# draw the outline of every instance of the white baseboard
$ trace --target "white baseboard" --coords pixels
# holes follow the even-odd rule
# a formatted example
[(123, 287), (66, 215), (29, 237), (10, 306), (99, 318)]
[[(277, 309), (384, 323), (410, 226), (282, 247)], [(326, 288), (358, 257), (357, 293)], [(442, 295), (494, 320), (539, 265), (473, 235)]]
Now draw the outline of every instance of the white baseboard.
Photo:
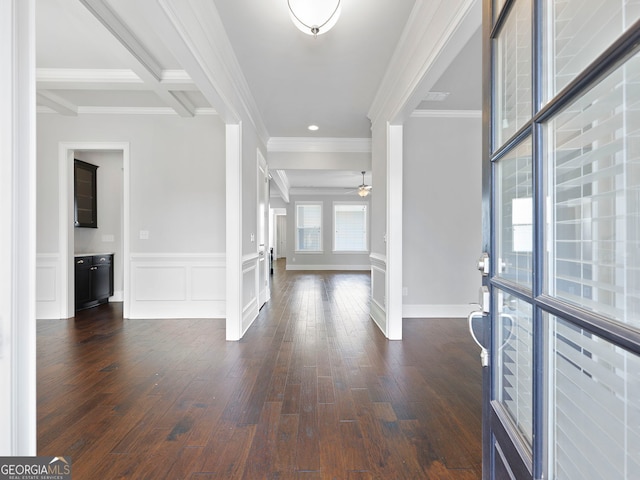
[(296, 265), (286, 264), (286, 270), (297, 271), (311, 271), (315, 270), (322, 271), (371, 271), (371, 265)]
[(403, 318), (466, 318), (470, 312), (471, 312), (478, 307), (471, 304), (435, 305), (409, 305), (405, 304), (403, 307)]

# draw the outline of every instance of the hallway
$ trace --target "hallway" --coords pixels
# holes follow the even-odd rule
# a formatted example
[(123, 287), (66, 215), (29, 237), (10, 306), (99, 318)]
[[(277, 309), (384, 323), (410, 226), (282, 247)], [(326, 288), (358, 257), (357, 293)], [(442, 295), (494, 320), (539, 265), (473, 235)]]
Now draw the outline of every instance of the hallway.
[(368, 272), (287, 272), (281, 259), (272, 278), (272, 297), (241, 342), (225, 342), (224, 320), (183, 319), (177, 320), (122, 320), (121, 304), (111, 304), (80, 312), (74, 320), (38, 320), (38, 455), (72, 456), (73, 479), (344, 479), (479, 479), (481, 472), (481, 370), (477, 348), (468, 336), (465, 320), (404, 320), (403, 341), (387, 341), (369, 317), (370, 276)]

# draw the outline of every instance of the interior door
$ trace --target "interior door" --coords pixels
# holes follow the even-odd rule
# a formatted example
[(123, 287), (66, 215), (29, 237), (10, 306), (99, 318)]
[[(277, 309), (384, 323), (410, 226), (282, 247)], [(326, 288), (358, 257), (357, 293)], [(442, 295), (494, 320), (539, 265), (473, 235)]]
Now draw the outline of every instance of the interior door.
[(282, 258), (286, 257), (286, 223), (287, 219), (286, 215), (278, 215), (277, 217), (277, 258)]
[(268, 172), (266, 162), (263, 156), (258, 151), (258, 178), (257, 187), (258, 209), (258, 224), (257, 228), (258, 232), (258, 271), (257, 275), (258, 289), (258, 306), (260, 309), (270, 297), (269, 286), (269, 257), (267, 248), (269, 204)]
[(485, 258), (480, 262), (485, 292), (483, 309), (470, 317), (470, 323), (484, 322), (487, 354), (484, 364), (484, 444), (483, 475), (484, 479), (637, 479), (640, 466), (640, 54), (640, 4), (623, 0), (582, 1), (578, 0), (488, 0), (484, 2), (484, 154), (483, 197)]

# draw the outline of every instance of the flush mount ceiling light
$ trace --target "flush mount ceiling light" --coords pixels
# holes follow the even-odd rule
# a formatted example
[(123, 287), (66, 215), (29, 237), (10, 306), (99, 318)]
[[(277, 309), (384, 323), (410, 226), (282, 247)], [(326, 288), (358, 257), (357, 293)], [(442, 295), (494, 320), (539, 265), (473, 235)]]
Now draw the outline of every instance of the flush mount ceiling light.
[(310, 125), (306, 128), (310, 131), (317, 131), (319, 130), (319, 126), (312, 124), (313, 125)]
[(364, 179), (365, 171), (361, 171), (363, 179), (362, 183), (358, 188), (357, 192), (359, 196), (364, 197), (368, 196), (371, 191), (372, 187), (371, 185), (366, 185)]
[(328, 31), (335, 25), (340, 15), (341, 9), (341, 0), (287, 0), (291, 18), (296, 27), (306, 34), (311, 35), (315, 37)]

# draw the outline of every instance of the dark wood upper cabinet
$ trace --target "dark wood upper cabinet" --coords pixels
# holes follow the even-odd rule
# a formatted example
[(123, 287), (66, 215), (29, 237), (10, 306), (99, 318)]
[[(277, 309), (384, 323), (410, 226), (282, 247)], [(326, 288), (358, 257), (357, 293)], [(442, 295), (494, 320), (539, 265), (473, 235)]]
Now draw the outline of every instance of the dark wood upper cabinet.
[(74, 223), (75, 227), (97, 228), (97, 166), (78, 160), (74, 160)]

